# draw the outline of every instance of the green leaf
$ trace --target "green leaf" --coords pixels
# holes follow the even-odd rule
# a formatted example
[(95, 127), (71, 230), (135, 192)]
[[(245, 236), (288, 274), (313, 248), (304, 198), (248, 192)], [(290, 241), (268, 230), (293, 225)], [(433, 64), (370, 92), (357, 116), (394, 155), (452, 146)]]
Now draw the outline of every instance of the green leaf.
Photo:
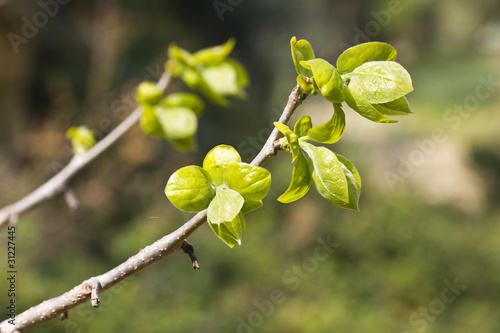
[(158, 106), (153, 109), (162, 128), (167, 139), (175, 140), (184, 139), (191, 137), (196, 133), (197, 127), (197, 118), (194, 112), (189, 109), (182, 107), (169, 107), (169, 108)]
[(243, 214), (246, 214), (259, 208), (262, 207), (263, 204), (261, 200), (249, 201), (245, 200), (245, 202), (241, 210), (242, 215)]
[(313, 141), (329, 144), (337, 142), (342, 136), (344, 132), (345, 126), (345, 115), (342, 109), (340, 104), (333, 103), (334, 111), (333, 115), (329, 121), (321, 125), (311, 128), (308, 133), (307, 138)]
[(141, 129), (148, 135), (155, 137), (162, 137), (165, 135), (162, 127), (158, 120), (153, 107), (149, 105), (144, 105), (142, 108), (142, 112), (140, 120)]
[(413, 90), (411, 78), (408, 72), (398, 63), (391, 61), (372, 61), (364, 64), (356, 68), (350, 73), (345, 75), (350, 79), (349, 88), (351, 92), (355, 91), (362, 95), (368, 103), (375, 104), (380, 104), (393, 101), (407, 94)]
[(226, 189), (221, 186), (219, 186), (216, 191), (216, 195), (214, 199), (210, 202), (207, 212), (207, 216), (211, 223), (219, 224), (224, 222), (231, 221), (239, 214), (242, 208), (245, 201), (244, 199), (238, 192), (231, 189)]
[(241, 245), (241, 240), (245, 230), (245, 221), (244, 217), (242, 213), (240, 213), (231, 221), (226, 222), (218, 224), (211, 222), (208, 218), (208, 222), (212, 230), (217, 236), (220, 239), (231, 248), (237, 244)]
[(293, 169), (292, 178), (291, 182), (287, 190), (277, 200), (283, 203), (289, 203), (297, 200), (304, 196), (308, 191), (310, 187), (311, 181), (311, 177), (307, 160), (303, 154), (300, 154)]
[(382, 104), (373, 104), (374, 107), (381, 113), (385, 115), (407, 115), (413, 113), (407, 100), (405, 96), (395, 100), (394, 101)]
[(299, 138), (307, 135), (309, 130), (312, 128), (312, 122), (310, 117), (308, 116), (303, 116), (296, 122), (294, 128), (294, 132)]
[(237, 83), (240, 89), (240, 94), (244, 94), (242, 89), (246, 88), (249, 84), (250, 82), (248, 74), (246, 70), (243, 65), (239, 62), (233, 59), (227, 59), (223, 62), (233, 67), (236, 73), (237, 79)]
[(300, 64), (304, 66), (309, 67), (312, 71), (316, 85), (318, 86), (322, 95), (329, 101), (336, 103), (342, 103), (345, 99), (345, 92), (344, 94), (345, 87), (342, 78), (334, 66), (329, 63), (325, 60), (318, 58), (305, 62), (303, 60)]
[(85, 126), (78, 127), (72, 127), (67, 130), (66, 135), (67, 138), (70, 139), (73, 147), (73, 154), (80, 154), (84, 153), (90, 149), (94, 146), (96, 141), (95, 138), (95, 133), (91, 130)]
[(196, 115), (200, 115), (204, 107), (204, 103), (202, 99), (195, 95), (191, 93), (185, 93), (179, 92), (181, 93), (174, 93), (170, 94), (163, 99), (162, 105), (166, 107), (184, 107), (189, 109), (193, 111)]
[(169, 179), (165, 188), (165, 193), (169, 200), (179, 209), (188, 212), (198, 212), (207, 208), (215, 195), (210, 179), (210, 177), (207, 171), (198, 166), (187, 166), (176, 171)]
[(344, 74), (352, 71), (356, 68), (367, 62), (376, 61), (394, 61), (396, 58), (397, 52), (392, 46), (386, 43), (376, 42), (368, 42), (350, 48), (344, 51), (339, 57), (337, 61), (337, 68), (340, 73)]
[(155, 83), (146, 81), (140, 84), (137, 89), (136, 95), (136, 99), (140, 104), (153, 105), (158, 104), (162, 96), (163, 92)]
[(213, 47), (206, 48), (199, 51), (194, 54), (194, 59), (198, 62), (205, 64), (207, 66), (211, 66), (220, 64), (232, 51), (236, 42), (235, 38), (230, 38), (227, 42), (221, 45)]
[(230, 166), (241, 162), (241, 158), (239, 154), (233, 147), (226, 145), (218, 145), (207, 153), (203, 163), (203, 167), (210, 175), (214, 184), (218, 186), (224, 183), (224, 178), (226, 171), (226, 169)]
[(192, 89), (195, 90), (200, 89), (200, 86), (204, 83), (201, 76), (197, 71), (187, 68), (185, 68), (182, 72), (182, 78), (185, 83)]
[(167, 141), (173, 146), (177, 149), (184, 152), (191, 151), (197, 149), (196, 137), (192, 136), (191, 137), (180, 139), (171, 139), (167, 138)]
[(282, 123), (276, 122), (272, 123), (277, 127), (280, 132), (285, 136), (288, 142), (289, 143), (285, 143), (284, 147), (290, 149), (292, 153), (292, 162), (298, 157), (299, 153), (299, 143), (298, 136), (293, 132), (291, 130), (288, 126)]
[(181, 65), (181, 66), (185, 66), (193, 68), (196, 67), (197, 62), (195, 58), (191, 53), (186, 50), (179, 47), (175, 44), (173, 43), (171, 44), (170, 44), (167, 52), (168, 54), (169, 59), (174, 61)]
[(210, 99), (215, 103), (226, 106), (228, 103), (224, 96), (244, 96), (243, 87), (238, 84), (242, 81), (240, 70), (237, 70), (232, 63), (227, 62), (223, 62), (219, 65), (205, 68), (201, 72), (202, 81), (200, 82), (199, 89)]
[(362, 116), (372, 121), (380, 123), (396, 123), (397, 121), (386, 117), (381, 113), (371, 104), (367, 102), (361, 94), (356, 91), (350, 91), (350, 89), (346, 89), (346, 102), (353, 110), (357, 112)]
[(314, 80), (302, 75), (298, 75), (297, 78), (297, 83), (300, 87), (300, 93), (303, 94), (310, 94), (317, 95), (318, 91), (318, 88), (315, 83)]
[(269, 190), (271, 181), (271, 175), (269, 171), (261, 167), (255, 166), (245, 163), (232, 164), (227, 168), (224, 176), (226, 184), (229, 188), (238, 192), (247, 201), (251, 201), (260, 200), (265, 197)]
[(335, 204), (339, 201), (346, 203), (349, 203), (349, 189), (346, 177), (342, 165), (334, 153), (325, 147), (316, 147), (302, 141), (301, 146), (307, 160), (313, 183), (318, 193), (331, 202)]
[(343, 168), (349, 188), (349, 203), (345, 203), (341, 201), (335, 204), (341, 207), (358, 211), (359, 198), (361, 190), (361, 180), (358, 172), (352, 163), (344, 157), (336, 153), (336, 155)]
[(310, 44), (307, 40), (302, 39), (302, 40), (297, 41), (295, 36), (290, 40), (291, 47), (291, 51), (294, 65), (298, 74), (308, 77), (312, 77), (312, 72), (308, 69), (305, 68), (300, 65), (300, 62), (310, 60), (315, 58), (314, 52)]

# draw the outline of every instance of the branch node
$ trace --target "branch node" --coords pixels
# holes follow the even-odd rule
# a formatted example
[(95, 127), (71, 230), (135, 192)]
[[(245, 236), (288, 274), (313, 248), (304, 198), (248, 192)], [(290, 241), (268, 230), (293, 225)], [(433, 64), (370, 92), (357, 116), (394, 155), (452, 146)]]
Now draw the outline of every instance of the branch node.
[(94, 308), (98, 308), (100, 302), (99, 293), (101, 289), (101, 284), (98, 279), (94, 278), (91, 278), (88, 283), (84, 284), (83, 287), (85, 294), (91, 294), (91, 304)]
[(61, 313), (60, 312), (59, 319), (62, 321), (68, 318), (68, 311), (65, 311)]
[(186, 240), (185, 239), (182, 243), (181, 247), (184, 253), (188, 254), (190, 258), (192, 261), (193, 268), (194, 270), (198, 270), (201, 268), (200, 267), (198, 263), (196, 255), (194, 253), (194, 248), (192, 244), (191, 244)]

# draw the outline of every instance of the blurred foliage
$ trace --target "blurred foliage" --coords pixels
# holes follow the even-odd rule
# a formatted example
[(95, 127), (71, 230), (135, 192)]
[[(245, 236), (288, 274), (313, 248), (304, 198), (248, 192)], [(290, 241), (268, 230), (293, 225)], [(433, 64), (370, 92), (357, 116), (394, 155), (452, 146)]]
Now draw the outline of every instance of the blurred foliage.
[[(295, 82), (295, 73), (288, 40), (295, 35), (308, 39), (315, 47), (316, 56), (332, 61), (348, 46), (371, 39), (391, 43), (398, 51), (398, 59), (411, 73), (416, 91), (407, 96), (415, 113), (393, 125), (373, 124), (350, 112), (347, 118), (347, 132), (334, 149), (357, 165), (364, 183), (359, 213), (332, 207), (313, 191), (295, 203), (285, 206), (275, 200), (286, 188), (291, 177), (290, 158), (283, 153), (266, 164), (274, 178), (263, 208), (248, 215), (244, 243), (231, 250), (215, 238), (206, 224), (188, 240), (194, 244), (202, 270), (194, 272), (188, 257), (179, 252), (105, 292), (99, 310), (85, 304), (69, 312), (69, 318), (61, 322), (55, 319), (34, 328), (29, 332), (235, 332), (242, 321), (259, 319), (254, 301), (264, 305), (276, 288), (282, 291), (285, 299), (251, 332), (499, 332), (497, 309), (500, 299), (500, 215), (499, 86), (463, 112), (452, 123), (444, 116), (447, 111), (473, 100), (481, 77), (499, 81), (500, 2), (489, 0), (429, 0), (403, 3), (391, 14), (388, 1), (244, 1), (223, 14), (222, 22), (210, 1), (101, 1), (69, 2), (15, 53), (6, 37), (0, 41), (1, 84), (0, 101), (0, 203), (1, 207), (21, 197), (56, 173), (71, 157), (71, 147), (64, 134), (67, 128), (85, 123), (100, 139), (122, 120), (134, 104), (135, 87), (140, 81), (157, 79), (161, 73), (169, 43), (175, 42), (191, 51), (222, 43), (232, 36), (238, 40), (232, 56), (249, 69), (250, 83), (247, 100), (234, 102), (229, 110), (209, 103), (199, 121), (199, 152), (182, 155), (165, 143), (145, 136), (136, 127), (76, 178), (72, 186), (82, 205), (72, 214), (60, 197), (21, 217), (17, 232), (18, 254), (18, 311), (60, 294), (89, 277), (103, 273), (182, 224), (190, 215), (175, 210), (162, 193), (172, 171), (189, 164), (200, 165), (204, 155), (217, 144), (234, 145), (247, 163), (265, 141)], [(20, 35), (24, 16), (29, 20), (41, 9), (36, 1), (0, 1), (0, 30), (4, 37), (11, 31)], [(295, 291), (282, 277), (295, 265), (301, 266), (314, 256), (318, 237), (336, 242), (340, 246), (305, 277)], [(448, 281), (456, 280), (468, 288), (442, 310), (440, 314), (412, 325), (409, 318), (422, 319), (420, 311), (436, 305)], [(316, 124), (328, 120), (332, 105), (310, 96), (290, 122), (307, 113)], [(386, 180), (385, 172), (399, 173), (404, 161), (416, 157), (418, 151), (425, 157), (392, 187)], [(434, 129), (443, 129), (446, 141), (429, 143)], [(175, 81), (173, 92), (185, 89), (183, 82)], [(425, 151), (417, 143), (427, 142)], [(6, 290), (4, 278), (0, 290)]]

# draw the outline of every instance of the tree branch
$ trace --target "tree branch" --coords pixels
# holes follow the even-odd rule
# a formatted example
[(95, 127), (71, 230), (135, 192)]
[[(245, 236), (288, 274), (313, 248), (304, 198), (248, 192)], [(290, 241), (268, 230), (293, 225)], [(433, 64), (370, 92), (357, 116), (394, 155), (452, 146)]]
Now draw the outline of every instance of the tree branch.
[[(66, 190), (68, 181), (72, 178), (81, 170), (112, 145), (134, 125), (139, 121), (142, 112), (140, 106), (132, 111), (130, 115), (111, 132), (88, 151), (82, 154), (76, 155), (71, 159), (67, 166), (45, 183), (23, 198), (16, 202), (0, 210), (0, 228), (10, 221), (12, 223), (22, 213), (30, 210), (44, 202), (53, 198)], [(164, 90), (169, 86), (171, 76), (166, 71), (157, 83), (158, 87)]]
[[(101, 293), (119, 282), (180, 249), (186, 238), (190, 235), (205, 222), (207, 215), (207, 210), (198, 213), (178, 229), (143, 249), (120, 265), (101, 275), (88, 279), (62, 295), (43, 302), (17, 315), (15, 327), (6, 320), (0, 323), (0, 333), (10, 333), (16, 330), (23, 331), (59, 315), (80, 304), (90, 299), (95, 286), (100, 286)], [(259, 166), (277, 153), (273, 143), (277, 138), (279, 133), (275, 128), (260, 152), (251, 164)], [(299, 87), (295, 87), (290, 96), (287, 104), (279, 120), (281, 122), (286, 123), (294, 111), (308, 95), (300, 94)]]

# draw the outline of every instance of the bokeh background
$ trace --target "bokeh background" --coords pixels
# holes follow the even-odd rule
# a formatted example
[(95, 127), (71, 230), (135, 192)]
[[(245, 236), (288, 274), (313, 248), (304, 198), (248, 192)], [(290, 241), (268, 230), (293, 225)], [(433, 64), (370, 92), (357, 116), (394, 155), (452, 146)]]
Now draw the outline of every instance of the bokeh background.
[[(333, 62), (346, 47), (373, 39), (393, 44), (399, 52), (398, 59), (412, 74), (415, 90), (408, 98), (415, 113), (396, 124), (375, 124), (348, 110), (346, 135), (331, 148), (349, 158), (358, 168), (364, 181), (359, 212), (346, 211), (328, 203), (313, 190), (294, 204), (282, 205), (275, 200), (287, 188), (291, 174), (290, 157), (283, 152), (266, 164), (274, 178), (263, 208), (247, 216), (247, 230), (241, 246), (231, 249), (218, 240), (205, 224), (188, 240), (194, 244), (202, 269), (194, 273), (187, 255), (177, 253), (104, 293), (100, 309), (84, 304), (70, 311), (67, 321), (52, 320), (28, 331), (42, 332), (499, 332), (500, 268), (500, 106), (500, 3), (494, 0), (274, 1), (233, 1), (219, 14), (212, 1), (134, 1), (124, 0), (68, 1), (16, 51), (7, 37), (12, 32), (21, 35), (24, 23), (43, 9), (39, 1), (0, 1), (0, 203), (1, 207), (22, 197), (54, 175), (68, 160), (72, 153), (64, 132), (71, 126), (86, 124), (103, 136), (122, 121), (133, 104), (134, 87), (144, 79), (159, 78), (170, 42), (192, 51), (222, 43), (232, 36), (238, 39), (233, 56), (248, 68), (251, 80), (247, 100), (235, 100), (227, 110), (209, 103), (200, 121), (198, 152), (179, 154), (165, 142), (143, 136), (138, 125), (70, 183), (80, 202), (79, 210), (70, 212), (61, 196), (20, 217), (17, 232), (18, 312), (60, 294), (89, 277), (103, 273), (182, 224), (191, 216), (177, 211), (162, 193), (169, 175), (182, 166), (199, 163), (214, 145), (225, 143), (238, 148), (244, 160), (250, 161), (266, 138), (296, 81), (289, 49), (290, 37), (308, 38), (318, 56)], [(316, 125), (330, 118), (332, 106), (319, 97), (309, 97), (293, 118), (311, 114)], [(315, 250), (320, 244), (318, 238), (338, 245), (325, 261), (316, 261)], [(1, 231), (1, 270), (6, 271), (6, 229)], [(268, 305), (274, 290), (282, 291), (281, 304)], [(7, 287), (2, 277), (1, 305), (3, 310)], [(170, 91), (186, 90), (184, 85), (176, 80)], [(462, 285), (454, 293), (445, 290), (451, 283)], [(307, 268), (300, 274), (293, 268)]]

